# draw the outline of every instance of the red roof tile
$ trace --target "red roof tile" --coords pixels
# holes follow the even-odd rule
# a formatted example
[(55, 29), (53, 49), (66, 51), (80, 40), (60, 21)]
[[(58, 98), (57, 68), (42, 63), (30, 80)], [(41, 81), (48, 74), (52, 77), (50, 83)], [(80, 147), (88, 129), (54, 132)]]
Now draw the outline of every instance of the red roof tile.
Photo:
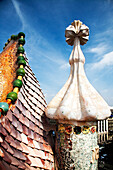
[(3, 154), (4, 152), (4, 157), (3, 158), (6, 162), (11, 164), (11, 158), (9, 154), (2, 148)]
[[(23, 84), (23, 85), (18, 94), (18, 98), (15, 104), (13, 104), (5, 117), (0, 125), (0, 132), (1, 152), (2, 150), (4, 155), (3, 160), (0, 161), (0, 170), (14, 170), (21, 169), (32, 170), (47, 169), (51, 170), (54, 166), (54, 159), (52, 149), (50, 145), (49, 144), (51, 140), (51, 138), (47, 136), (46, 131), (50, 130), (50, 126), (46, 120), (46, 117), (44, 111), (46, 106), (46, 102), (40, 86), (29, 65), (26, 56), (25, 58), (27, 63), (25, 69), (26, 73), (22, 80)], [(15, 49), (14, 48), (16, 54), (16, 47)], [(7, 54), (8, 52), (6, 48)], [(49, 143), (48, 141), (49, 138)], [(2, 152), (1, 153), (2, 156)]]
[(23, 148), (21, 146), (19, 141), (15, 140), (16, 145), (16, 149), (21, 150), (19, 151), (23, 151)]
[(34, 140), (28, 137), (27, 138), (28, 142), (28, 146), (33, 147), (31, 148), (35, 148), (33, 141)]
[(22, 152), (29, 154), (29, 151), (28, 146), (23, 143), (20, 143), (20, 144), (22, 148)]
[(10, 165), (11, 170), (18, 170), (18, 168), (12, 165)]
[[(15, 116), (16, 117), (19, 119), (20, 113), (17, 107), (15, 107), (15, 109), (13, 113)], [(9, 109), (8, 113), (10, 111)]]
[(5, 122), (3, 124), (4, 128), (10, 133), (11, 132), (11, 128), (10, 121), (6, 118), (5, 117)]
[(1, 161), (0, 164), (0, 170), (12, 170), (9, 165), (9, 163), (8, 165), (5, 161)]
[(1, 143), (1, 146), (5, 149), (7, 150), (8, 146), (7, 142), (5, 141)]
[(0, 136), (0, 143), (4, 142), (3, 141), (3, 138), (1, 137), (1, 133)]
[(22, 140), (21, 141), (26, 144), (28, 144), (28, 140), (26, 135), (22, 133), (21, 134), (21, 138)]
[(10, 109), (7, 114), (7, 118), (12, 122), (12, 111)]
[(19, 163), (18, 168), (21, 169), (26, 169), (26, 166), (22, 163), (24, 162), (19, 161)]
[(17, 132), (15, 128), (13, 127), (15, 126), (10, 125), (11, 129), (11, 132), (10, 133), (12, 137), (17, 138)]
[(44, 167), (40, 159), (38, 158), (34, 158), (30, 156), (28, 156), (29, 160), (31, 161), (31, 165), (30, 166), (43, 168)]
[(17, 136), (16, 137), (18, 141), (19, 139), (20, 143), (22, 141), (22, 137), (20, 132), (18, 130), (17, 132)]
[(1, 148), (0, 149), (0, 159), (2, 157), (3, 159), (4, 155), (4, 154)]
[(18, 121), (17, 124), (17, 129), (19, 132), (23, 132), (23, 130), (22, 123)]

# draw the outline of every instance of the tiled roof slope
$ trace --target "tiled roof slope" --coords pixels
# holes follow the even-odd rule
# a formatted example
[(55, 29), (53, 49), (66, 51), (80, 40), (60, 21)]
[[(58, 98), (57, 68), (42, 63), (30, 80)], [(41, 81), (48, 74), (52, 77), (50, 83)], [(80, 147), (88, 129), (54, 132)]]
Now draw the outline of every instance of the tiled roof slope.
[(24, 169), (29, 170), (44, 169), (53, 170), (54, 168), (54, 158), (52, 149), (51, 144), (52, 144), (51, 139), (48, 132), (48, 128), (49, 126), (46, 120), (46, 117), (44, 111), (46, 106), (46, 102), (38, 81), (37, 80), (32, 71), (28, 63), (28, 61), (26, 57), (25, 58), (26, 62), (25, 71), (26, 72), (24, 77), (23, 78), (23, 84), (18, 94), (18, 98), (15, 104), (11, 106), (11, 107), (7, 114), (3, 119), (0, 124), (0, 159), (0, 170), (13, 170)]

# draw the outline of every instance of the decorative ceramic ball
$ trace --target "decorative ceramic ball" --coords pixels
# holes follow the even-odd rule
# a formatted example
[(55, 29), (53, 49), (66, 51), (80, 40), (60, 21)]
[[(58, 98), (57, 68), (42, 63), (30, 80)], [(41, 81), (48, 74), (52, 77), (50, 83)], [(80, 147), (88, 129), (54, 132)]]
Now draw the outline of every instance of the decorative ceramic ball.
[(10, 37), (7, 41), (8, 41), (8, 44), (11, 40), (11, 39)]
[(25, 39), (24, 38), (20, 38), (18, 41), (19, 46), (20, 44), (23, 45), (25, 44)]
[(22, 86), (22, 81), (18, 79), (16, 79), (13, 83), (13, 87), (16, 87), (21, 88)]
[(24, 76), (25, 74), (25, 70), (23, 68), (19, 68), (17, 71), (17, 76)]
[(25, 39), (25, 34), (23, 32), (19, 32), (21, 33), (18, 33), (18, 37), (21, 38), (22, 35)]
[(18, 36), (19, 35), (12, 35), (11, 38), (11, 40), (17, 40)]
[(11, 35), (11, 40), (14, 40), (15, 39), (15, 35)]
[(14, 40), (17, 40), (18, 39), (18, 35), (15, 35)]
[(18, 47), (17, 52), (17, 53), (21, 53), (24, 54), (24, 50), (25, 51), (23, 47)]
[(13, 103), (17, 100), (17, 93), (15, 92), (12, 92), (8, 93), (6, 100), (7, 99), (11, 99)]
[(21, 65), (26, 66), (26, 61), (24, 60), (19, 60), (18, 63), (19, 67)]
[(25, 60), (26, 59), (22, 56), (18, 56), (17, 61), (21, 60)]
[(6, 47), (8, 44), (8, 42), (6, 42), (5, 45)]
[(6, 114), (9, 109), (9, 105), (5, 102), (1, 102), (0, 105), (0, 109), (2, 110), (2, 114), (5, 115), (6, 115)]

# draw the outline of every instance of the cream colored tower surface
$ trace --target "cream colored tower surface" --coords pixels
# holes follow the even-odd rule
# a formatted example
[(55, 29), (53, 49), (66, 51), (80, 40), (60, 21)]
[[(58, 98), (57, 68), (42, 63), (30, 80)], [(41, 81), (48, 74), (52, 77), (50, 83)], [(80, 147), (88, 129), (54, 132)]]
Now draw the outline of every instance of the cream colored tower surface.
[(69, 63), (71, 67), (69, 77), (67, 81), (63, 87), (47, 106), (47, 110), (46, 113), (47, 117), (51, 118), (52, 119), (57, 119), (59, 123), (65, 123), (77, 125), (83, 125), (91, 123), (89, 122), (94, 122), (98, 120), (104, 119), (110, 116), (111, 113), (108, 105), (100, 95), (93, 87), (89, 82), (84, 71), (84, 68), (85, 58), (82, 51), (81, 52), (80, 44), (83, 45), (88, 41), (89, 35), (89, 29), (86, 25), (82, 24), (82, 22), (74, 20), (72, 24), (67, 27), (65, 33), (66, 41), (70, 46), (74, 45), (72, 52), (69, 59)]
[(57, 124), (56, 136), (55, 149), (55, 153), (56, 169), (61, 170), (68, 170), (72, 169), (79, 170), (97, 170), (98, 166), (99, 148), (97, 144), (97, 133), (96, 124), (97, 120), (105, 119), (110, 116), (111, 112), (109, 107), (102, 97), (98, 93), (89, 82), (85, 74), (84, 69), (85, 58), (81, 50), (80, 45), (84, 45), (88, 41), (89, 33), (89, 28), (80, 22), (75, 20), (68, 28), (67, 26), (65, 33), (66, 41), (70, 46), (74, 45), (72, 52), (69, 59), (70, 66), (71, 66), (69, 78), (63, 87), (47, 106), (46, 114), (48, 118), (57, 120), (58, 126)]

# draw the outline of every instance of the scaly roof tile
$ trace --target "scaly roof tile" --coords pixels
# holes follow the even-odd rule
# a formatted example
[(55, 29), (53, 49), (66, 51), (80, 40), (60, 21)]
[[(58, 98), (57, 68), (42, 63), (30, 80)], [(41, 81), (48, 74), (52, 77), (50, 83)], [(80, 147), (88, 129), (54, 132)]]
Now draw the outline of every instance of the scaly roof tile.
[(43, 168), (44, 167), (40, 159), (38, 158), (34, 158), (30, 156), (28, 156), (29, 160), (31, 161), (31, 165), (30, 166)]
[(3, 159), (0, 163), (0, 170), (12, 170), (8, 163), (6, 163)]
[(18, 168), (12, 165), (10, 165), (11, 170), (18, 170)]
[(7, 114), (7, 118), (12, 122), (12, 111), (10, 109)]
[(26, 135), (28, 135), (28, 128), (24, 125), (22, 126), (23, 130), (23, 133)]
[[(51, 170), (54, 166), (54, 161), (52, 149), (50, 145), (49, 144), (51, 140), (51, 138), (47, 137), (46, 131), (48, 131), (49, 127), (48, 123), (46, 120), (45, 112), (44, 112), (47, 104), (46, 103), (45, 98), (40, 87), (40, 85), (32, 70), (29, 65), (28, 61), (24, 53), (23, 55), (25, 58), (26, 62), (25, 71), (26, 73), (22, 80), (23, 84), (18, 94), (18, 98), (16, 102), (12, 105), (7, 114), (4, 118), (0, 125), (0, 130), (1, 138), (0, 136), (1, 148), (3, 151), (4, 156), (2, 160), (0, 162), (0, 166), (1, 170), (14, 170), (20, 169), (33, 170), (46, 169)], [(17, 46), (15, 46), (14, 53), (15, 56), (17, 50)], [(7, 47), (5, 50), (8, 54), (10, 52)], [(48, 141), (49, 138), (49, 143)]]
[(21, 138), (22, 140), (21, 141), (26, 144), (28, 144), (28, 140), (26, 135), (22, 133), (21, 134)]
[(20, 144), (22, 148), (22, 152), (29, 154), (29, 150), (27, 145), (21, 142)]
[(2, 148), (2, 150), (4, 154), (3, 160), (7, 161), (6, 162), (11, 164), (11, 158), (9, 154)]
[(11, 127), (10, 122), (6, 117), (5, 122), (3, 125), (6, 130), (10, 133), (11, 131)]
[(17, 124), (17, 129), (19, 132), (23, 132), (22, 123), (18, 121)]

